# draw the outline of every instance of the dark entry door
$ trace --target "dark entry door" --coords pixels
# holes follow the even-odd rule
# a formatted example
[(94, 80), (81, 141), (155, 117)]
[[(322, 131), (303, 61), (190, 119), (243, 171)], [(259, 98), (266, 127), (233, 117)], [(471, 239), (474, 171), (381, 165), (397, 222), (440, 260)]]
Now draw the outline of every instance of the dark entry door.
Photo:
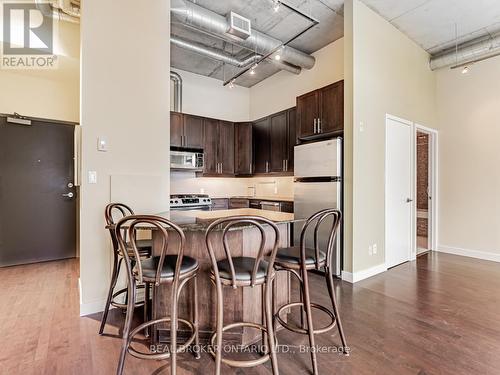
[(72, 186), (74, 182), (74, 125), (61, 124), (42, 121), (32, 121), (31, 126), (9, 123), (3, 115), (0, 119), (0, 266), (6, 266), (76, 257), (76, 190)]

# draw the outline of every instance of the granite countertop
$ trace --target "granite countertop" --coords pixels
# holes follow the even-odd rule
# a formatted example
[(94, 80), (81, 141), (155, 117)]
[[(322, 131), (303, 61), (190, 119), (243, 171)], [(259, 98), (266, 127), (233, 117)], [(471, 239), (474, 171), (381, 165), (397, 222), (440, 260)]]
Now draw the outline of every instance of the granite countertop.
[[(205, 231), (212, 222), (220, 218), (235, 216), (256, 216), (263, 217), (278, 224), (297, 222), (303, 219), (295, 219), (294, 213), (289, 213), (246, 208), (241, 209), (237, 209), (210, 211), (195, 210), (191, 211), (175, 211), (163, 212), (155, 215), (168, 219), (176, 224), (184, 230), (195, 231)], [(151, 226), (145, 225), (143, 226), (137, 227), (137, 229), (152, 229)], [(242, 227), (251, 226), (250, 224), (242, 224), (242, 226), (235, 226), (234, 229), (241, 229)]]
[(215, 196), (211, 198), (216, 199), (227, 199), (236, 198), (240, 199), (259, 200), (265, 201), (284, 202), (293, 202), (293, 197), (277, 196), (246, 196), (243, 195), (239, 196)]

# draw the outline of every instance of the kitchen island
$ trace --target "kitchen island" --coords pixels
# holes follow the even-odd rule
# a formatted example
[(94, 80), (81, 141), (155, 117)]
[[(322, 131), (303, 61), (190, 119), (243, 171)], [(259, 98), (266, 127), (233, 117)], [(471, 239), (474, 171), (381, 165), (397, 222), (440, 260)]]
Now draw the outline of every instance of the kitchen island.
[[(228, 210), (210, 211), (172, 211), (158, 214), (172, 221), (183, 229), (186, 239), (184, 254), (198, 260), (200, 268), (198, 275), (198, 288), (200, 340), (205, 341), (215, 329), (216, 296), (214, 287), (210, 279), (211, 264), (205, 241), (205, 232), (210, 223), (220, 218), (232, 216), (258, 216), (266, 218), (274, 222), (280, 230), (280, 247), (290, 246), (290, 224), (297, 221), (292, 213), (277, 212), (245, 208)], [(236, 289), (224, 288), (224, 322), (230, 322), (242, 321), (249, 322), (262, 322), (261, 305), (262, 298), (261, 287), (257, 286), (253, 288), (249, 287)], [(260, 246), (260, 234), (257, 228), (245, 225), (231, 229), (228, 235), (228, 242), (233, 256), (256, 256)], [(275, 299), (275, 305), (279, 306), (289, 302), (290, 296), (290, 281), (287, 273), (279, 273), (274, 283)], [(249, 344), (260, 338), (260, 331), (244, 329), (230, 331), (224, 334), (224, 339), (239, 344)], [(157, 312), (157, 316), (170, 315), (170, 285), (161, 285), (157, 301), (153, 307)], [(193, 306), (187, 301), (192, 301), (193, 286), (189, 283), (183, 290), (179, 303), (179, 318), (191, 318)], [(162, 240), (160, 233), (152, 230), (153, 252), (157, 256), (161, 250)], [(214, 250), (218, 260), (225, 257), (223, 247), (214, 240)], [(269, 227), (266, 233), (268, 237), (265, 249), (269, 252), (274, 241), (272, 231)], [(180, 321), (179, 326), (179, 336), (189, 336), (187, 329)], [(164, 331), (169, 327), (159, 327), (159, 333), (160, 341), (165, 341), (163, 337), (169, 337)], [(172, 236), (169, 240), (178, 241), (177, 236)], [(170, 249), (175, 249), (176, 243)]]

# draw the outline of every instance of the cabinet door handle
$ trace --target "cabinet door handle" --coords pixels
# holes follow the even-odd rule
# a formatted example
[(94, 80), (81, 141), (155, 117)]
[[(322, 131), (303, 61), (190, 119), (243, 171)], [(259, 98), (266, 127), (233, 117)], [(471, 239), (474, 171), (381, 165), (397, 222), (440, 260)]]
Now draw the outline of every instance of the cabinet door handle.
[(266, 173), (270, 172), (269, 171), (269, 164), (267, 160), (265, 166)]
[(285, 159), (285, 172), (289, 171), (288, 170), (288, 159)]
[(322, 119), (318, 118), (318, 123), (317, 121), (318, 127), (318, 133), (321, 133), (322, 132), (321, 125), (321, 120)]
[(220, 172), (222, 175), (223, 171), (223, 162), (221, 162), (220, 165)]
[(314, 124), (314, 128), (313, 131), (315, 135), (317, 132), (317, 120), (315, 117), (314, 121), (313, 126)]
[(249, 173), (252, 174), (252, 163), (250, 163), (249, 166)]

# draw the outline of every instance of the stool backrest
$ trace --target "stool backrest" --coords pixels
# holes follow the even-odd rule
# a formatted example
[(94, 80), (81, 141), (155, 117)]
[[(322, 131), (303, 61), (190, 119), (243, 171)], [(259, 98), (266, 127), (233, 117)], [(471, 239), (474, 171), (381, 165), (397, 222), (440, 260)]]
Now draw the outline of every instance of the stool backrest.
[[(251, 286), (255, 285), (259, 267), (265, 256), (267, 255), (268, 268), (266, 277), (269, 279), (273, 272), (273, 267), (280, 239), (280, 235), (279, 228), (271, 221), (262, 217), (256, 216), (231, 216), (233, 217), (222, 218), (217, 220), (210, 224), (206, 231), (205, 239), (215, 276), (218, 280), (220, 274), (219, 271), (213, 245), (213, 235), (215, 231), (222, 231), (222, 243), (226, 259), (227, 259), (229, 264), (232, 278), (232, 286), (235, 288), (240, 285), (236, 279), (235, 270), (231, 252), (228, 241), (227, 236), (230, 229), (242, 225), (246, 225), (257, 228), (260, 234), (260, 243), (253, 270), (251, 276)], [(265, 253), (266, 238), (267, 238), (264, 225), (268, 225), (274, 233), (274, 243), (269, 254)]]
[(112, 239), (113, 249), (115, 253), (119, 251), (119, 248), (117, 238), (115, 234), (115, 230), (116, 222), (121, 219), (127, 216), (134, 215), (133, 210), (128, 206), (124, 204), (120, 203), (111, 203), (106, 206), (105, 211), (105, 219), (107, 227), (110, 233), (111, 239)]
[(320, 255), (319, 240), (318, 242), (320, 226), (325, 225), (325, 221), (328, 217), (333, 219), (331, 228), (329, 233), (326, 254), (326, 263), (328, 267), (330, 267), (337, 234), (342, 218), (342, 214), (340, 210), (334, 209), (324, 209), (313, 214), (305, 223), (302, 229), (300, 239), (300, 245), (301, 263), (305, 266), (305, 260), (306, 240), (307, 232), (310, 227), (314, 227), (314, 247), (316, 263), (316, 269), (320, 268), (320, 260), (319, 253)]
[[(126, 261), (127, 266), (130, 272), (131, 261), (127, 249), (127, 238), (130, 238), (130, 244), (137, 262), (136, 263), (138, 280), (141, 284), (143, 281), (143, 274), (142, 265), (140, 261), (140, 255), (137, 247), (135, 234), (137, 230), (143, 227), (159, 232), (162, 243), (160, 253), (155, 255), (160, 257), (159, 258), (155, 276), (155, 284), (160, 285), (161, 274), (166, 256), (169, 255), (177, 255), (177, 260), (174, 272), (174, 283), (178, 280), (180, 273), (185, 244), (185, 236), (181, 228), (169, 220), (164, 218), (152, 215), (132, 215), (123, 218), (116, 223), (115, 232), (119, 246)], [(169, 250), (169, 236), (172, 234), (177, 235), (180, 239), (177, 251), (170, 251), (171, 254), (168, 254)]]

